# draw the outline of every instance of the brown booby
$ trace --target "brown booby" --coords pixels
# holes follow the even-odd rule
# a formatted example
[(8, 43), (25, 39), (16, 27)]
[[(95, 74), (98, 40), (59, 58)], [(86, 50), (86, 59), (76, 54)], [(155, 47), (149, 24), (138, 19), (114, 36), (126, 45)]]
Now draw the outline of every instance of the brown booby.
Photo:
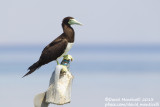
[(81, 23), (76, 20), (72, 17), (67, 17), (63, 19), (62, 23), (63, 33), (49, 44), (44, 48), (38, 61), (32, 65), (27, 69), (30, 71), (23, 76), (24, 77), (32, 73), (37, 69), (41, 67), (41, 66), (46, 64), (52, 61), (56, 60), (57, 61), (57, 65), (58, 63), (59, 65), (58, 58), (62, 57), (67, 54), (67, 52), (71, 49), (74, 42), (74, 33), (75, 35), (74, 29), (70, 26), (74, 24), (81, 25), (82, 25)]

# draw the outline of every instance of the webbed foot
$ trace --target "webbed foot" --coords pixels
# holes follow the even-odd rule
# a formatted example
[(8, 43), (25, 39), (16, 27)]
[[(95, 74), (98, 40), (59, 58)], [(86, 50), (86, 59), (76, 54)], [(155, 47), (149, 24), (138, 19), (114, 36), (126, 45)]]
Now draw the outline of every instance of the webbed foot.
[(58, 61), (58, 58), (56, 61), (58, 66), (59, 65), (60, 65)]

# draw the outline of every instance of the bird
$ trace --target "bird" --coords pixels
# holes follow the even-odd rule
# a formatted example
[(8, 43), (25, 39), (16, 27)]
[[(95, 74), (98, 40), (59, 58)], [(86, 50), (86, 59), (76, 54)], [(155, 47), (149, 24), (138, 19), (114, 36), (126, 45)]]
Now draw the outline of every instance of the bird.
[(50, 43), (44, 48), (40, 56), (39, 60), (29, 67), (28, 70), (29, 70), (22, 78), (32, 73), (39, 68), (44, 65), (56, 60), (57, 64), (59, 65), (58, 59), (62, 57), (67, 54), (67, 52), (71, 49), (73, 44), (74, 44), (75, 33), (73, 27), (72, 29), (71, 25), (82, 25), (82, 24), (72, 17), (68, 16), (69, 17), (65, 17), (62, 21), (62, 23), (63, 33)]

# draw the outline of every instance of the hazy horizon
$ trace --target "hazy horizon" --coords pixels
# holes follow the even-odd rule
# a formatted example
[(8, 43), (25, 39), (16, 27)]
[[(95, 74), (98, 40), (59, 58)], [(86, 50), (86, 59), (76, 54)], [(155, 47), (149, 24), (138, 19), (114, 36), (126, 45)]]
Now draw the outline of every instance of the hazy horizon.
[[(0, 23), (0, 84), (0, 106), (5, 107), (33, 107), (33, 100), (35, 95), (45, 91), (48, 87), (50, 77), (56, 65), (55, 61), (45, 65), (32, 74), (23, 79), (22, 77), (27, 71), (28, 67), (38, 60), (43, 48), (47, 45), (62, 33), (61, 23), (63, 18), (70, 15), (83, 24), (83, 26), (72, 26), (75, 31), (75, 42), (73, 48), (67, 53), (73, 56), (74, 60), (71, 64), (71, 71), (74, 76), (72, 91), (72, 98), (70, 104), (63, 105), (63, 107), (79, 107), (83, 106), (90, 107), (105, 107), (105, 97), (122, 97), (129, 98), (134, 97), (149, 98), (153, 98), (156, 102), (160, 101), (160, 92), (159, 94), (160, 86), (160, 47), (160, 0), (76, 0), (46, 0), (48, 1), (40, 0), (4, 0), (0, 5), (0, 13), (1, 18)], [(54, 105), (49, 105), (51, 107), (58, 106)]]

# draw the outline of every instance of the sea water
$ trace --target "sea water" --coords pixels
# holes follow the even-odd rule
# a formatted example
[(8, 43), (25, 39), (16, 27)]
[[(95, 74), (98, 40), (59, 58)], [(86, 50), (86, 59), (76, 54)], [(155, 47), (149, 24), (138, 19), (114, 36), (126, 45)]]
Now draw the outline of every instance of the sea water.
[[(104, 107), (106, 103), (104, 98), (108, 97), (113, 99), (122, 98), (128, 99), (133, 98), (151, 98), (155, 101), (160, 101), (160, 92), (159, 94), (160, 86), (160, 45), (134, 45), (130, 46), (120, 45), (110, 45), (90, 46), (92, 45), (83, 46), (75, 45), (69, 53), (73, 56), (74, 60), (71, 64), (71, 71), (74, 76), (72, 91), (72, 99), (70, 104), (64, 105), (67, 107), (81, 107), (85, 104), (85, 107)], [(41, 46), (29, 46), (23, 45), (21, 46), (1, 46), (0, 49), (0, 106), (4, 107), (33, 107), (33, 99), (36, 94), (43, 92), (47, 89), (51, 75), (56, 65), (56, 62), (52, 62), (44, 66), (37, 70), (32, 74), (24, 78), (21, 77), (27, 72), (27, 68), (39, 59), (41, 52), (44, 47), (40, 45)]]

